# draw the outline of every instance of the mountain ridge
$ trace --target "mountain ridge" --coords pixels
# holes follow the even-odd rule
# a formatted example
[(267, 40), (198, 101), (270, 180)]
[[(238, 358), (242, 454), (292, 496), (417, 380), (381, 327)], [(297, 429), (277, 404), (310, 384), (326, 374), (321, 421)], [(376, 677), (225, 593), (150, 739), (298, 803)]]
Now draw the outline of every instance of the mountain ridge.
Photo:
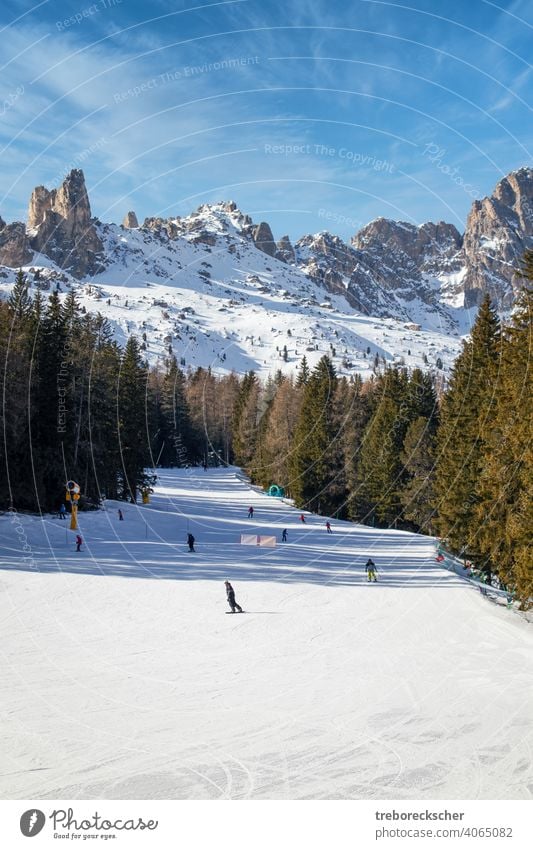
[[(133, 332), (143, 337), (148, 358), (176, 353), (187, 365), (209, 364), (216, 368), (271, 370), (273, 356), (283, 368), (294, 368), (304, 352), (311, 362), (323, 353), (330, 353), (341, 369), (366, 371), (376, 356), (410, 365), (445, 363), (449, 367), (483, 294), (488, 291), (501, 312), (509, 311), (521, 282), (516, 272), (523, 250), (533, 246), (533, 169), (523, 168), (501, 179), (490, 197), (474, 202), (463, 234), (446, 222), (426, 222), (420, 225), (378, 217), (355, 233), (349, 244), (328, 231), (304, 235), (293, 244), (287, 235), (276, 241), (267, 221), (255, 222), (232, 201), (204, 204), (187, 216), (147, 217), (140, 226), (134, 211), (127, 212), (122, 224), (104, 223), (93, 217), (82, 170), (72, 170), (57, 190), (37, 187), (31, 195), (27, 222), (0, 223), (0, 289), (10, 290), (16, 268), (23, 267), (30, 284), (40, 289), (76, 290), (86, 309), (101, 311), (111, 322), (119, 339)], [(427, 356), (431, 344), (435, 349), (433, 360)]]

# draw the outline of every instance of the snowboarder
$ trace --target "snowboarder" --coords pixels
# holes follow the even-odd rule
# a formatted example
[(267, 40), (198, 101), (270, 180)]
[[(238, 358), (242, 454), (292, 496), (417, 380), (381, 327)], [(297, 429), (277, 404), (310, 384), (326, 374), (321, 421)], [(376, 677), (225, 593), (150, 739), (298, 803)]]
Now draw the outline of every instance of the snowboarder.
[(305, 523), (305, 517), (303, 513), (300, 516), (300, 521), (303, 523)]
[(243, 612), (242, 607), (236, 602), (234, 589), (228, 580), (226, 580), (225, 583), (227, 598), (232, 613), (235, 613), (236, 608), (240, 614)]
[(368, 581), (370, 582), (374, 581), (375, 583), (377, 580), (377, 569), (375, 564), (372, 559), (369, 558), (365, 566), (366, 571), (368, 576)]
[(327, 521), (326, 524), (326, 529), (328, 534), (331, 534), (332, 532), (331, 525), (329, 521)]
[(82, 543), (83, 542), (82, 537), (78, 534), (76, 537), (76, 551), (79, 552), (80, 552)]
[(66, 519), (66, 508), (64, 504), (62, 503), (59, 508), (59, 517), (62, 521)]
[(194, 536), (190, 533), (188, 533), (187, 538), (187, 542), (189, 547), (189, 551), (193, 552), (195, 551), (194, 546), (195, 540)]
[(118, 516), (120, 521), (124, 521), (122, 520), (124, 519), (122, 510), (119, 507), (118, 512)]
[(287, 529), (284, 529), (282, 532), (282, 542), (287, 542)]
[(248, 510), (248, 518), (253, 518), (254, 510), (254, 509), (251, 505)]

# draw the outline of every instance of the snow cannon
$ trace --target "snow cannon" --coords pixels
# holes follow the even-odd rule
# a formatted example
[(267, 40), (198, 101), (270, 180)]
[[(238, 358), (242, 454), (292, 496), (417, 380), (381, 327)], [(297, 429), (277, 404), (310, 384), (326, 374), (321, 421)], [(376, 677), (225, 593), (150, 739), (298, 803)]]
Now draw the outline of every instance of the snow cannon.
[(66, 484), (66, 493), (65, 497), (66, 501), (71, 502), (71, 513), (70, 530), (78, 530), (77, 517), (78, 502), (80, 497), (80, 487), (76, 482), (69, 480)]
[(143, 488), (142, 490), (141, 488), (142, 503), (145, 504), (149, 504), (150, 502), (149, 493), (150, 495), (150, 490), (147, 488)]
[(283, 498), (285, 494), (284, 488), (276, 484), (272, 484), (268, 490), (268, 495), (274, 497)]

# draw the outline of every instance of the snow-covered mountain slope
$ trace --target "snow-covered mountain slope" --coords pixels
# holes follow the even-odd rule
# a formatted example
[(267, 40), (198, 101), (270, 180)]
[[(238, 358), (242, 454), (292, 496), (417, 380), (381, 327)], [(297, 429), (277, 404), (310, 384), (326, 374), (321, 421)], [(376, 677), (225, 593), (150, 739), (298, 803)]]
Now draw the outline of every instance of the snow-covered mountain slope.
[[(58, 518), (15, 515), (0, 516), (0, 584), (5, 614), (0, 627), (3, 684), (0, 793), (3, 798), (247, 798), (514, 799), (531, 798), (533, 723), (529, 703), (533, 631), (513, 612), (489, 604), (472, 585), (435, 564), (435, 541), (426, 537), (332, 521), (333, 535), (326, 534), (325, 518), (307, 514), (304, 526), (297, 510), (250, 487), (236, 469), (162, 470), (150, 506), (122, 506), (125, 518), (118, 522), (117, 503), (107, 502), (105, 510), (80, 514), (83, 551), (76, 553), (72, 534)], [(240, 533), (276, 535), (277, 548), (239, 545)], [(231, 581), (246, 614), (226, 615), (225, 578)], [(368, 585), (363, 568), (369, 555), (378, 564), (379, 583)], [(196, 554), (186, 551), (187, 530), (196, 537)], [(288, 528), (288, 543), (280, 544), (282, 528)], [(255, 508), (253, 521), (246, 518), (249, 504)]]
[(510, 308), (517, 281), (515, 270), (524, 249), (533, 244), (533, 169), (521, 169), (499, 183), (492, 197), (473, 205), (464, 239), (453, 225), (427, 223), (420, 226), (380, 218), (363, 228), (348, 245), (328, 232), (305, 236), (293, 246), (287, 236), (276, 242), (266, 221), (256, 225), (231, 202), (204, 205), (187, 217), (147, 218), (140, 228), (134, 212), (128, 213), (123, 225), (103, 224), (92, 217), (82, 171), (72, 171), (58, 190), (35, 189), (30, 200), (28, 223), (0, 224), (0, 290), (8, 294), (17, 267), (23, 267), (31, 284), (42, 289), (76, 290), (84, 306), (108, 316), (120, 341), (132, 332), (144, 337), (147, 358), (153, 362), (173, 352), (184, 366), (209, 366), (216, 370), (293, 371), (305, 353), (312, 366), (325, 352), (331, 355), (340, 374), (371, 371), (376, 355), (411, 366), (450, 367), (459, 349), (461, 336), (468, 333), (482, 293), (488, 290), (502, 310)]
[[(58, 287), (63, 294), (74, 288), (83, 307), (100, 312), (109, 319), (121, 343), (133, 332), (145, 341), (147, 358), (153, 362), (173, 352), (185, 367), (209, 366), (216, 371), (244, 371), (252, 369), (265, 376), (278, 370), (293, 372), (305, 354), (311, 367), (327, 352), (341, 374), (370, 373), (376, 354), (390, 362), (403, 360), (409, 366), (426, 366), (435, 368), (440, 358), (445, 369), (450, 367), (461, 345), (457, 329), (451, 336), (449, 314), (428, 310), (423, 302), (413, 301), (409, 313), (396, 303), (397, 318), (373, 317), (354, 308), (353, 298), (342, 288), (325, 285), (303, 267), (291, 265), (258, 249), (249, 234), (249, 222), (231, 203), (202, 207), (196, 215), (171, 221), (150, 221), (146, 227), (131, 229), (119, 225), (94, 223), (95, 233), (102, 244), (105, 269), (79, 281), (43, 254), (35, 254), (32, 263), (23, 267), (32, 286), (47, 290)], [(15, 269), (0, 269), (1, 286), (7, 294), (15, 278)], [(464, 314), (462, 332), (468, 332), (472, 314)]]

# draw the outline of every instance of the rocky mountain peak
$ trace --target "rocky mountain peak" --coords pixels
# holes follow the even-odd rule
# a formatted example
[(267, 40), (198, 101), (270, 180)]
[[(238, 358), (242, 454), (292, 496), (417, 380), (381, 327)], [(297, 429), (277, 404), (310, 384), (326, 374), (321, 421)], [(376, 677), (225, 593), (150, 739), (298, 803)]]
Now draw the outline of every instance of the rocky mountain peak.
[(256, 247), (263, 252), (273, 257), (276, 255), (277, 247), (273, 237), (272, 230), (267, 222), (262, 222), (253, 229), (252, 236)]
[(512, 304), (517, 290), (524, 284), (517, 273), (524, 251), (533, 247), (533, 168), (523, 168), (508, 175), (498, 182), (491, 196), (474, 201), (467, 220), (464, 241), (464, 253), (466, 272), (464, 284), (465, 306), (470, 307), (479, 304), (484, 294), (488, 293), (493, 301), (502, 309), (508, 309)]
[(25, 226), (22, 222), (14, 222), (7, 225), (0, 216), (0, 264), (6, 266), (18, 268), (27, 263), (31, 260), (33, 254), (30, 248)]
[(282, 261), (291, 264), (295, 262), (295, 252), (289, 237), (288, 235), (284, 235), (277, 243), (277, 248), (276, 257)]
[(62, 268), (68, 270), (77, 277), (96, 273), (101, 267), (103, 246), (97, 234), (92, 220), (89, 200), (86, 189), (83, 171), (74, 168), (67, 176), (59, 188), (50, 191), (43, 186), (37, 187), (32, 193), (29, 204), (28, 215), (28, 232), (31, 247), (52, 259)]
[(139, 227), (138, 220), (135, 211), (129, 211), (125, 216), (122, 223), (122, 226), (128, 229), (135, 229)]

